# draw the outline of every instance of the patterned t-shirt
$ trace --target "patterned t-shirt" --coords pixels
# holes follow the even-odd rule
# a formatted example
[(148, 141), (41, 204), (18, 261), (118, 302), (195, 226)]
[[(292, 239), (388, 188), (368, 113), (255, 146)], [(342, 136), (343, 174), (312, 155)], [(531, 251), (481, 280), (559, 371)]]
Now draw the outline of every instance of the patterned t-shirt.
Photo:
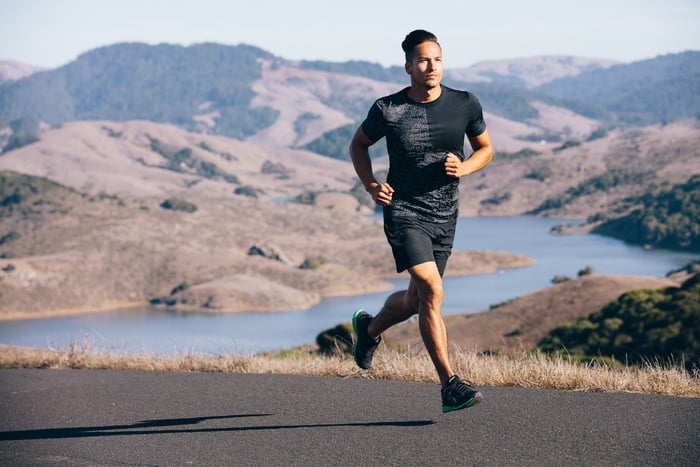
[(480, 103), (473, 94), (443, 86), (440, 98), (428, 103), (418, 103), (408, 97), (408, 88), (377, 100), (372, 106), (361, 127), (366, 136), (374, 142), (385, 136), (390, 165), (387, 181), (394, 189), (392, 203), (385, 208), (385, 214), (394, 217), (407, 217), (429, 222), (440, 223), (454, 219), (458, 211), (459, 179), (446, 176), (444, 164), (448, 151), (464, 160), (464, 135), (475, 137), (484, 132), (486, 128)]

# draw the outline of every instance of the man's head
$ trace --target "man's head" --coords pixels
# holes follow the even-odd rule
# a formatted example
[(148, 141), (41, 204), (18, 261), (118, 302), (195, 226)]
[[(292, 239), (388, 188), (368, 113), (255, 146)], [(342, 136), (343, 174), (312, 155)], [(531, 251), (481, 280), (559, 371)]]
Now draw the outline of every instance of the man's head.
[(419, 94), (414, 93), (413, 97), (417, 99), (423, 99), (426, 97), (422, 93), (426, 91), (432, 93), (434, 89), (439, 88), (443, 75), (442, 51), (440, 45), (437, 41), (436, 36), (429, 32), (424, 30), (415, 30), (407, 35), (401, 46), (406, 54), (405, 72), (411, 77), (411, 86), (414, 91), (421, 89)]
[(440, 46), (435, 35), (425, 30), (419, 29), (411, 32), (407, 35), (401, 45), (405, 55), (406, 63), (410, 63), (413, 58), (415, 47), (420, 44), (426, 42), (433, 42)]

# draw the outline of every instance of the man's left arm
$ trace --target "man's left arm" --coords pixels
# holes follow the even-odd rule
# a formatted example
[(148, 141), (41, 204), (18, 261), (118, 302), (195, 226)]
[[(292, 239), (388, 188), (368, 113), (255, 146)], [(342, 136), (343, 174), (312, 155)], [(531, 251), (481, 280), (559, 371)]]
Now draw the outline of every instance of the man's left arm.
[(445, 164), (446, 174), (451, 177), (458, 178), (475, 172), (482, 169), (492, 160), (493, 154), (493, 146), (487, 129), (479, 135), (472, 137), (467, 137), (474, 152), (470, 157), (462, 161), (455, 155), (449, 152)]

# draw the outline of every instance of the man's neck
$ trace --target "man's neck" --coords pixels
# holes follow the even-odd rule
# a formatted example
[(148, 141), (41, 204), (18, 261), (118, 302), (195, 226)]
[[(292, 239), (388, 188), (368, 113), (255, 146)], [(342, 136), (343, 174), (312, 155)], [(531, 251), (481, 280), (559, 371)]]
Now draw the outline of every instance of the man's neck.
[(431, 102), (438, 99), (441, 95), (442, 89), (441, 85), (434, 87), (428, 88), (421, 86), (412, 85), (408, 91), (408, 96), (413, 100), (420, 103), (426, 103)]

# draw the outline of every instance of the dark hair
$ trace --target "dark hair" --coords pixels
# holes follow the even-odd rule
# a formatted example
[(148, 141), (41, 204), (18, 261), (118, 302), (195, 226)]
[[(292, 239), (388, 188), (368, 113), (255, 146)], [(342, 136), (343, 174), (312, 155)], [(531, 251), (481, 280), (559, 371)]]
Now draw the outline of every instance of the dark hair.
[(439, 45), (440, 45), (435, 35), (428, 31), (420, 29), (411, 32), (407, 35), (401, 45), (406, 57), (406, 62), (412, 61), (415, 47), (424, 42), (434, 42)]

